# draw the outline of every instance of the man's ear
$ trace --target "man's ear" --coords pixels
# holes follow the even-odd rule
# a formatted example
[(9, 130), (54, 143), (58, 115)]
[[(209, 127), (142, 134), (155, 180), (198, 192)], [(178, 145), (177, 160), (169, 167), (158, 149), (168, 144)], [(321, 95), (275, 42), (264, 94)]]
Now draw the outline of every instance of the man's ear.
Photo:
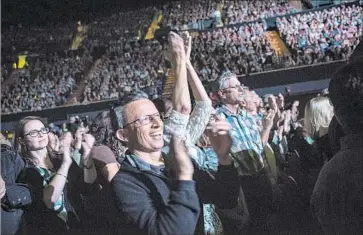
[(116, 131), (116, 135), (117, 139), (118, 139), (123, 142), (128, 142), (128, 131), (125, 129), (119, 129)]
[(242, 108), (246, 106), (246, 102), (247, 101), (243, 100), (239, 102), (240, 107), (242, 107)]

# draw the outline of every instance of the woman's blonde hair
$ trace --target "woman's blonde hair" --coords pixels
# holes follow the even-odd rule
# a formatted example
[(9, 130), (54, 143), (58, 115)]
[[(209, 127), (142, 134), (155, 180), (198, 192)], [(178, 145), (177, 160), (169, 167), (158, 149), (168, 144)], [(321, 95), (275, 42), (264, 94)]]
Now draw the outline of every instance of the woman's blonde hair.
[(312, 99), (307, 103), (305, 107), (304, 126), (306, 132), (309, 136), (313, 138), (317, 138), (322, 136), (328, 133), (328, 128), (333, 116), (334, 116), (333, 107), (329, 98), (328, 97), (320, 96), (321, 97), (316, 97)]

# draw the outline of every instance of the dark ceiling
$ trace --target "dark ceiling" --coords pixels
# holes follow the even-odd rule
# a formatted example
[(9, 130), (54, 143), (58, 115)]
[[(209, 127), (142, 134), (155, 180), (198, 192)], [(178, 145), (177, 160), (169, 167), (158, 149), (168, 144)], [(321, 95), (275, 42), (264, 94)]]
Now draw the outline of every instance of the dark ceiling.
[(134, 8), (139, 8), (146, 5), (158, 5), (159, 3), (171, 1), (172, 0), (5, 0), (1, 1), (2, 15), (1, 19), (2, 23), (2, 28), (6, 28), (10, 25), (15, 25), (19, 23), (23, 25), (43, 25), (43, 26), (69, 23), (73, 23), (78, 20), (89, 21), (98, 16), (108, 15), (116, 11), (120, 11), (121, 9)]

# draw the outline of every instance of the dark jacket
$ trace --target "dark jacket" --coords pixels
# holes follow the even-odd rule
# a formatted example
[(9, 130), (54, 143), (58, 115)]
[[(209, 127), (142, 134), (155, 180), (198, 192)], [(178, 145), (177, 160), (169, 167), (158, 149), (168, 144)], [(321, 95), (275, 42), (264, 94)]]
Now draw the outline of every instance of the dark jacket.
[(316, 139), (316, 147), (320, 154), (322, 159), (324, 162), (328, 162), (333, 156), (333, 152), (331, 146), (331, 145), (328, 134), (325, 135), (320, 137)]
[(229, 209), (236, 206), (239, 190), (239, 185), (237, 171), (233, 166), (220, 166), (214, 179), (207, 172), (203, 172), (196, 169), (194, 175), (195, 181), (171, 181), (164, 173), (164, 169), (151, 166), (135, 156), (128, 154), (119, 171), (113, 179), (112, 186), (116, 196), (116, 202), (122, 218), (120, 234), (137, 234), (174, 235), (181, 234), (186, 235), (195, 233), (198, 219), (200, 214), (201, 203), (212, 203), (221, 208)]
[[(61, 209), (56, 210), (47, 208), (43, 200), (43, 191), (45, 186), (45, 182), (53, 180), (51, 175), (49, 179), (47, 179), (40, 174), (36, 167), (30, 165), (26, 168), (24, 177), (21, 182), (28, 184), (31, 192), (32, 204), (27, 207), (25, 215), (27, 226), (27, 234), (76, 234), (76, 232), (81, 231), (87, 232), (87, 218), (85, 218), (82, 209), (82, 199), (81, 195), (91, 195), (98, 187), (98, 182), (91, 184), (86, 184), (83, 180), (83, 170), (74, 161), (68, 172), (68, 181), (63, 190), (63, 204), (61, 208), (64, 208), (67, 213), (67, 218), (66, 222), (58, 216)], [(58, 159), (52, 159), (52, 162), (56, 170), (60, 167), (61, 163)], [(57, 171), (54, 169), (53, 173)]]
[(325, 233), (330, 235), (337, 234), (347, 235), (352, 234), (362, 234), (363, 228), (363, 152), (363, 134), (358, 135), (347, 135), (341, 139), (341, 149), (330, 161), (325, 164), (321, 171), (315, 186), (311, 201), (312, 209), (319, 221)]
[(27, 205), (31, 203), (31, 198), (29, 190), (26, 186), (18, 183), (18, 179), (23, 170), (25, 166), (25, 162), (16, 152), (12, 147), (1, 144), (1, 173), (2, 177), (5, 182), (6, 186), (6, 194), (1, 203), (1, 234), (15, 234), (21, 231), (21, 223), (23, 212), (22, 208)]
[(340, 139), (345, 136), (345, 134), (341, 126), (336, 117), (337, 116), (334, 116), (331, 121), (329, 126), (328, 133), (330, 145), (333, 157), (340, 149)]

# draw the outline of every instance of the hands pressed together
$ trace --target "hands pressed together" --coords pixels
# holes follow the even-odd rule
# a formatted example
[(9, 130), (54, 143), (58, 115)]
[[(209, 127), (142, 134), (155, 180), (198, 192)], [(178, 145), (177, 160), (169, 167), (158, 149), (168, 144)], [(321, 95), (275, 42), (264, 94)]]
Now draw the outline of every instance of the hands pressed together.
[(219, 116), (218, 115), (214, 115), (214, 117), (208, 124), (206, 128), (206, 132), (205, 132), (211, 143), (211, 144), (219, 159), (219, 164), (224, 165), (229, 165), (231, 164), (231, 160), (229, 156), (229, 153), (232, 146), (232, 139), (229, 133), (232, 127), (231, 126), (228, 122)]
[(184, 45), (184, 41), (182, 37), (177, 34), (173, 32), (170, 32), (168, 38), (169, 43), (166, 50), (165, 55), (168, 61), (172, 64), (173, 68), (175, 68), (178, 64), (179, 63), (185, 63), (186, 58), (187, 58), (186, 54), (186, 50)]
[(76, 132), (74, 138), (70, 132), (67, 132), (58, 138), (57, 136), (52, 133), (48, 133), (49, 141), (49, 145), (52, 151), (58, 153), (58, 156), (62, 156), (62, 163), (69, 165), (72, 163), (72, 149), (83, 150), (82, 159), (86, 166), (90, 160), (89, 156), (94, 145), (95, 139), (92, 135), (87, 133), (86, 129), (83, 127), (79, 127)]
[[(206, 135), (210, 140), (211, 144), (219, 159), (219, 164), (224, 165), (231, 165), (231, 160), (229, 156), (229, 152), (232, 145), (232, 139), (228, 132), (231, 130), (230, 124), (219, 116), (213, 115), (213, 120), (210, 121), (206, 127)], [(191, 66), (190, 59), (192, 46), (191, 45), (192, 39), (188, 32), (183, 32), (179, 35), (173, 32), (169, 32), (169, 45), (166, 52), (166, 57), (170, 62), (175, 70), (180, 64), (186, 64), (187, 66)], [(185, 140), (174, 136), (171, 143), (171, 149), (172, 157), (171, 166), (178, 180), (191, 180), (194, 172), (194, 168), (187, 150), (185, 146)]]

